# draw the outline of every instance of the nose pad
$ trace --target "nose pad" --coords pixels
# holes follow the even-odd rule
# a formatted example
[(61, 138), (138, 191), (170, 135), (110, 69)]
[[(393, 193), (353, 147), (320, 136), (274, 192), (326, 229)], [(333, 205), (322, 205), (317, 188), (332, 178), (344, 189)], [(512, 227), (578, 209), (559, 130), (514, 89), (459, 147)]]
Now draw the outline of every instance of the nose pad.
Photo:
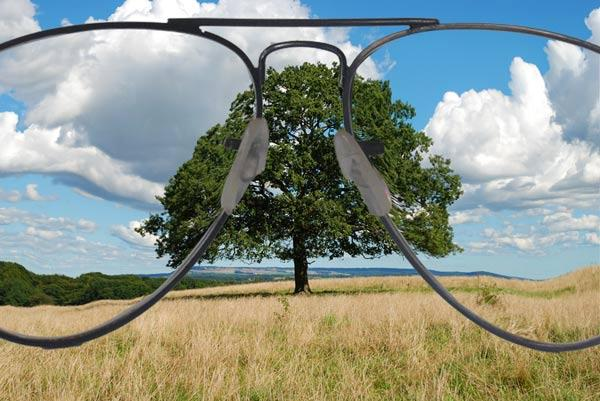
[(356, 184), (363, 199), (368, 208), (370, 213), (376, 216), (386, 216), (391, 209), (391, 198), (389, 189), (377, 170), (373, 167), (359, 144), (354, 137), (341, 128), (336, 134), (334, 138), (334, 144), (337, 160), (344, 177)]
[(254, 118), (249, 123), (242, 137), (232, 166), (227, 176), (221, 197), (221, 206), (224, 212), (230, 215), (237, 204), (238, 204), (250, 183), (265, 169), (267, 152), (269, 145), (269, 133), (267, 124), (265, 118)]

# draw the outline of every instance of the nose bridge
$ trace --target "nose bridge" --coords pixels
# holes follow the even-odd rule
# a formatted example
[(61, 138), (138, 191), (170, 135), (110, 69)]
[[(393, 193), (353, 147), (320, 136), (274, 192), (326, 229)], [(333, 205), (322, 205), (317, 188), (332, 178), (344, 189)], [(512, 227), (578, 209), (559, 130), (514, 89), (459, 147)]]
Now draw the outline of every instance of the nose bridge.
[(338, 58), (340, 66), (340, 90), (343, 90), (343, 83), (346, 76), (348, 68), (346, 56), (341, 49), (334, 45), (322, 42), (312, 41), (285, 41), (283, 42), (274, 43), (265, 48), (259, 56), (258, 73), (258, 86), (256, 93), (256, 97), (255, 112), (257, 117), (262, 117), (263, 105), (262, 86), (265, 80), (266, 70), (266, 62), (267, 58), (270, 54), (280, 50), (291, 48), (312, 48), (327, 51), (335, 54)]

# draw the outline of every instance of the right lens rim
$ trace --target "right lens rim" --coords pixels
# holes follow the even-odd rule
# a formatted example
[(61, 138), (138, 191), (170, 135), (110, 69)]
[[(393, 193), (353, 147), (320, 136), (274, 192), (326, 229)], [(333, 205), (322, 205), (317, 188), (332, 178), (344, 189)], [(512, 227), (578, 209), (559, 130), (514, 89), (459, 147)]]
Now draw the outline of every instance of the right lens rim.
[(452, 23), (444, 24), (428, 25), (404, 30), (392, 33), (381, 38), (373, 42), (369, 45), (356, 56), (345, 72), (343, 79), (343, 104), (345, 123), (345, 129), (353, 135), (352, 119), (353, 84), (357, 74), (358, 68), (372, 55), (382, 47), (390, 43), (408, 36), (429, 32), (439, 32), (453, 30), (461, 31), (465, 30), (482, 31), (494, 31), (518, 33), (551, 39), (581, 47), (596, 53), (600, 55), (600, 46), (590, 42), (581, 39), (551, 31), (530, 27), (514, 25), (487, 23)]
[[(487, 331), (509, 342), (540, 351), (549, 352), (562, 352), (579, 350), (600, 345), (600, 335), (591, 337), (581, 341), (560, 343), (538, 341), (514, 334), (495, 325), (481, 317), (455, 298), (435, 277), (420, 260), (398, 228), (389, 216), (382, 216), (380, 220), (400, 250), (430, 287), (452, 307), (471, 321)], [(518, 33), (547, 38), (555, 40), (584, 48), (600, 55), (600, 46), (577, 38), (550, 31), (529, 27), (513, 25), (482, 23), (454, 23), (450, 24), (429, 25), (421, 27), (412, 28), (390, 34), (375, 41), (358, 54), (349, 67), (343, 83), (343, 98), (346, 130), (352, 134), (352, 114), (353, 84), (359, 67), (374, 53), (383, 46), (402, 38), (421, 33), (454, 30), (496, 31)]]

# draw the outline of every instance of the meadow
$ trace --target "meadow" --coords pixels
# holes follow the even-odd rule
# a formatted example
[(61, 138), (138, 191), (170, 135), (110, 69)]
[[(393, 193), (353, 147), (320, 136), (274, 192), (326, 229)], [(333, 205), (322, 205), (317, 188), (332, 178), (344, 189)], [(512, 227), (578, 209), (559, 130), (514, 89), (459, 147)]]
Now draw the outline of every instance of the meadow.
[[(110, 335), (76, 348), (47, 351), (0, 342), (0, 400), (22, 401), (45, 400), (172, 400), (297, 400), (600, 400), (600, 348), (554, 355), (511, 345), (481, 330), (445, 304), (419, 277), (377, 277), (365, 278), (312, 280), (313, 295), (290, 296), (292, 283), (287, 281), (176, 291), (132, 323)], [(441, 279), (465, 303), (517, 333), (544, 340), (571, 341), (600, 333), (600, 266), (593, 266), (547, 281), (531, 281), (453, 277)], [(85, 328), (112, 316), (130, 301), (99, 301), (79, 306), (0, 307), (0, 325), (37, 334), (62, 334)], [(516, 317), (510, 311), (514, 308), (520, 311)]]

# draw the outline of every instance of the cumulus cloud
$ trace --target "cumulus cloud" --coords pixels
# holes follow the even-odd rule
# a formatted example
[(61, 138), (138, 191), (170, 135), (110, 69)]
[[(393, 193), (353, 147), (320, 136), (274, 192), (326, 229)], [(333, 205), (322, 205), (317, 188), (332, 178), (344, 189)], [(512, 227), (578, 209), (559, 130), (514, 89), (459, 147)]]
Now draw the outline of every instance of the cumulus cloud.
[(38, 237), (47, 240), (52, 240), (63, 236), (63, 233), (61, 231), (53, 230), (48, 230), (40, 229), (33, 227), (27, 227), (26, 231), (25, 232), (27, 235), (32, 236)]
[(35, 228), (28, 228), (23, 231), (5, 230), (0, 232), (0, 259), (5, 260), (14, 260), (35, 271), (47, 273), (57, 273), (75, 275), (91, 271), (99, 271), (116, 274), (128, 269), (132, 271), (139, 268), (141, 262), (146, 270), (151, 267), (164, 272), (164, 262), (157, 260), (152, 251), (134, 250), (100, 241), (91, 240), (68, 231), (46, 230)]
[(140, 235), (140, 234), (134, 230), (141, 226), (141, 221), (130, 221), (127, 227), (120, 225), (116, 225), (111, 228), (111, 234), (116, 237), (135, 247), (139, 247), (154, 248), (157, 237), (148, 233), (144, 236)]
[[(582, 246), (597, 245), (600, 232), (600, 215), (577, 213), (572, 209), (560, 207), (554, 210), (540, 209), (535, 214), (521, 213), (518, 220), (505, 220), (501, 229), (488, 225), (489, 222), (483, 221), (488, 226), (481, 231), (481, 240), (471, 241), (465, 245), (470, 250), (478, 252), (488, 252), (495, 253), (507, 248), (512, 248), (524, 253), (544, 254), (548, 248), (556, 245), (565, 246)], [(528, 215), (526, 220), (521, 219)], [(519, 223), (515, 228), (514, 223)]]
[(97, 228), (97, 224), (90, 220), (82, 218), (77, 221), (64, 217), (58, 217), (48, 216), (44, 214), (31, 212), (13, 207), (9, 208), (0, 208), (0, 225), (12, 225), (21, 224), (36, 229), (53, 231), (72, 232), (92, 232)]
[(77, 228), (82, 231), (89, 232), (94, 232), (97, 228), (97, 224), (94, 222), (89, 220), (83, 219), (79, 219), (77, 223)]
[(27, 199), (34, 201), (38, 201), (47, 200), (42, 196), (41, 196), (37, 190), (37, 184), (29, 184), (26, 186), (26, 190), (25, 194)]
[(153, 268), (157, 271), (165, 271), (165, 260), (157, 260), (152, 247), (117, 245), (87, 237), (98, 229), (96, 222), (83, 218), (76, 220), (64, 217), (52, 217), (12, 207), (0, 209), (0, 260), (13, 260), (23, 264), (28, 268), (49, 273), (60, 273), (73, 275), (91, 271), (101, 271), (109, 273), (121, 273), (125, 270), (138, 271), (141, 263), (145, 269)]
[(36, 201), (42, 201), (57, 200), (56, 196), (43, 196), (39, 193), (37, 189), (38, 185), (36, 184), (28, 184), (26, 187), (25, 193), (25, 197), (29, 200)]
[[(0, 149), (0, 170), (4, 173), (24, 173), (29, 172), (48, 173), (70, 173), (75, 174), (93, 182), (101, 188), (112, 193), (123, 197), (136, 199), (151, 204), (156, 202), (154, 196), (162, 194), (163, 185), (146, 180), (132, 173), (126, 163), (115, 161), (96, 148), (91, 146), (77, 147), (71, 147), (61, 142), (61, 135), (69, 135), (60, 128), (46, 129), (33, 125), (21, 132), (17, 129), (18, 117), (14, 112), (0, 113), (0, 141), (3, 145)], [(34, 187), (28, 186), (28, 193), (34, 201), (38, 198)]]
[(511, 248), (521, 253), (534, 254), (540, 255), (545, 253), (549, 248), (558, 245), (567, 247), (577, 245), (585, 237), (577, 231), (553, 232), (544, 232), (533, 229), (526, 232), (515, 232), (513, 227), (509, 225), (502, 230), (498, 230), (491, 228), (484, 229), (482, 241), (472, 241), (467, 244), (467, 249), (476, 252), (499, 253)]
[(40, 30), (40, 26), (34, 18), (35, 12), (35, 6), (28, 0), (16, 0), (6, 1), (0, 1), (0, 42), (2, 42), (26, 34), (35, 32)]
[(600, 231), (600, 216), (596, 215), (588, 214), (577, 217), (573, 216), (572, 210), (562, 210), (555, 213), (545, 216), (542, 221), (545, 226), (552, 232), (575, 231), (585, 230)]
[(21, 200), (22, 196), (20, 192), (16, 190), (4, 191), (1, 187), (0, 190), (0, 201), (17, 202)]
[[(461, 176), (465, 187), (465, 193), (457, 206), (469, 209), (481, 204), (493, 209), (518, 208), (540, 208), (550, 204), (588, 208), (597, 207), (600, 197), (600, 150), (597, 145), (600, 134), (600, 127), (593, 118), (596, 109), (600, 110), (600, 66), (597, 54), (550, 40), (546, 48), (550, 67), (546, 75), (542, 75), (538, 67), (517, 56), (510, 65), (510, 95), (496, 89), (469, 90), (462, 93), (446, 92), (424, 130), (433, 140), (432, 152), (451, 158), (453, 167)], [(600, 9), (592, 12), (586, 21), (597, 40), (600, 29)]]
[(451, 213), (449, 219), (450, 225), (455, 225), (469, 223), (477, 223), (481, 222), (483, 217), (490, 214), (490, 210), (483, 207), (478, 208), (469, 210), (464, 210)]
[(534, 208), (526, 210), (525, 214), (528, 216), (538, 216), (542, 215), (543, 216), (552, 213), (552, 210), (547, 208), (542, 208)]
[[(0, 165), (2, 172), (41, 172), (49, 174), (70, 173), (93, 184), (83, 189), (88, 193), (106, 198), (113, 194), (121, 198), (153, 203), (155, 195), (162, 193), (161, 186), (191, 154), (197, 138), (211, 126), (223, 120), (236, 93), (249, 87), (248, 71), (234, 53), (208, 40), (190, 36), (160, 32), (116, 31), (101, 31), (62, 37), (25, 46), (0, 55), (0, 89), (8, 91), (26, 106), (25, 129), (17, 130), (14, 116), (5, 114), (1, 134), (8, 138), (14, 156)], [(309, 18), (310, 10), (298, 1), (263, 0), (255, 2), (232, 0), (215, 3), (200, 3), (194, 0), (166, 1), (127, 0), (109, 17), (109, 21), (165, 21), (171, 17), (224, 17)], [(206, 30), (221, 34), (238, 45), (256, 61), (259, 53), (270, 43), (292, 39), (330, 42), (339, 46), (350, 59), (362, 49), (350, 42), (348, 31), (317, 28), (292, 29), (216, 28)], [(333, 62), (335, 58), (332, 54), (314, 49), (295, 49), (278, 53), (269, 59), (269, 65), (277, 67), (309, 61)], [(376, 77), (379, 73), (376, 65), (369, 59), (360, 71), (365, 76)], [(38, 152), (49, 145), (53, 147), (47, 156)], [(64, 155), (58, 161), (53, 150)], [(31, 152), (33, 157), (14, 157)]]
[(586, 233), (585, 237), (587, 241), (591, 244), (598, 245), (600, 245), (600, 235), (594, 232), (590, 233)]
[[(545, 49), (547, 54), (550, 68), (544, 77), (548, 88), (548, 92), (556, 113), (556, 120), (564, 129), (566, 140), (581, 139), (593, 144), (597, 150), (600, 146), (600, 87), (598, 83), (600, 72), (600, 57), (589, 51), (558, 41), (550, 41)], [(596, 44), (600, 44), (600, 8), (591, 12), (585, 20), (586, 25), (593, 34), (588, 40)]]

